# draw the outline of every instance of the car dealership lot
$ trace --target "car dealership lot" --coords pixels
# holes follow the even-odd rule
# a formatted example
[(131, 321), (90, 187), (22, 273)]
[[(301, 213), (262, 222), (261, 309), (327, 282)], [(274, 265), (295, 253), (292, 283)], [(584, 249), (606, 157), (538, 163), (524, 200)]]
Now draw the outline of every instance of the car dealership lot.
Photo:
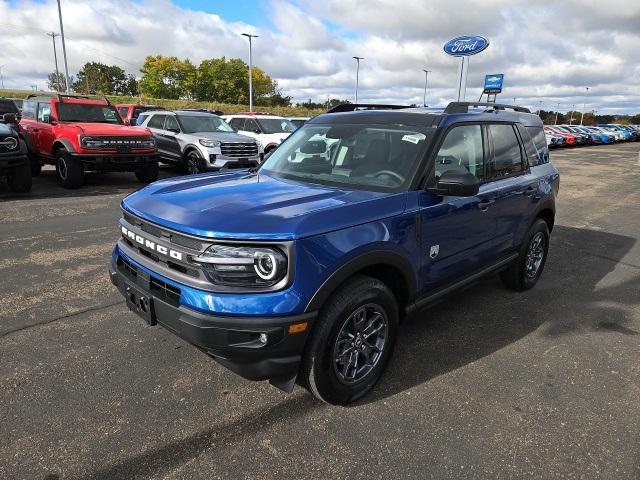
[(515, 478), (637, 478), (640, 474), (640, 245), (640, 171), (637, 142), (551, 152), (562, 175), (557, 220), (545, 273), (535, 289), (520, 295), (503, 289), (497, 277), (488, 278), (404, 323), (390, 368), (366, 402), (347, 408), (321, 405), (299, 387), (289, 396), (266, 384), (245, 382), (165, 330), (143, 325), (126, 307), (105, 273), (110, 251), (117, 237), (118, 200), (140, 186), (129, 174), (88, 175), (85, 188), (74, 191), (59, 189), (52, 170), (45, 170), (29, 195), (16, 196), (0, 185), (0, 478), (320, 478)]

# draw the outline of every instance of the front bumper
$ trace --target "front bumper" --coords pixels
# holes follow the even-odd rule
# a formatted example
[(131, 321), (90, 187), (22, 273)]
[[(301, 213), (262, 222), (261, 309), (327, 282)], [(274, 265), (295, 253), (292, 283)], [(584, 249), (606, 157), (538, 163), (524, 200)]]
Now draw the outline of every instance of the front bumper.
[(149, 153), (91, 153), (70, 153), (71, 158), (81, 162), (86, 168), (101, 171), (128, 171), (148, 165), (153, 162), (157, 162), (159, 157), (157, 152)]
[(254, 167), (260, 164), (261, 160), (259, 155), (244, 157), (231, 157), (219, 154), (209, 154), (208, 168), (214, 170), (240, 168), (249, 168)]
[(16, 168), (25, 164), (29, 164), (29, 161), (27, 155), (20, 153), (16, 153), (14, 154), (4, 154), (0, 155), (0, 171), (12, 170)]
[[(180, 292), (174, 287), (151, 275), (131, 261), (120, 256), (112, 259), (109, 268), (111, 281), (125, 298), (129, 308), (151, 325), (158, 324), (197, 347), (234, 372), (248, 380), (268, 380), (277, 385), (292, 385), (297, 373), (308, 334), (318, 313), (314, 312), (291, 316), (267, 317), (251, 317), (221, 316), (214, 313), (204, 314), (180, 305)], [(299, 333), (288, 333), (291, 325), (301, 325), (307, 322), (307, 328)], [(266, 336), (266, 342), (260, 340)]]

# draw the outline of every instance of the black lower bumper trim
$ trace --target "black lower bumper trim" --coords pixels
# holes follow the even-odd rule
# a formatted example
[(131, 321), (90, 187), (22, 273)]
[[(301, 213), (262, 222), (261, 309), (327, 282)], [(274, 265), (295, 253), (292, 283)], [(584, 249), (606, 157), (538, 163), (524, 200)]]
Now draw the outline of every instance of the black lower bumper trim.
[[(149, 287), (159, 280), (139, 269), (134, 276), (131, 271), (111, 262), (109, 269), (112, 282), (120, 291), (127, 301), (129, 308), (150, 324), (158, 324), (202, 350), (223, 365), (248, 380), (287, 379), (297, 374), (302, 354), (310, 328), (317, 315), (317, 311), (298, 315), (278, 317), (233, 317), (204, 314), (177, 304), (170, 304), (169, 300), (157, 295), (157, 291)], [(303, 322), (309, 323), (306, 331), (294, 334), (287, 332), (290, 325)]]

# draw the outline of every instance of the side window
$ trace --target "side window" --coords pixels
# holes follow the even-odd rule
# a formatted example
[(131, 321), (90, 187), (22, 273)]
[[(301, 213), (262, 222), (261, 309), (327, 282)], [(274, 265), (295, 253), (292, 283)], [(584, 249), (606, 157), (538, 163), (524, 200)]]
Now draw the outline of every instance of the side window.
[(230, 121), (230, 125), (237, 130), (244, 130), (244, 118), (234, 118)]
[(523, 171), (522, 158), (522, 152), (513, 126), (505, 124), (491, 124), (489, 129), (493, 147), (493, 157), (488, 165), (487, 179), (497, 179), (519, 173)]
[(22, 117), (25, 118), (29, 118), (33, 119), (37, 116), (35, 114), (36, 112), (36, 102), (26, 101), (23, 104)]
[(119, 110), (119, 112), (120, 116), (124, 119), (127, 116), (128, 112), (128, 107), (121, 107)]
[(253, 119), (246, 119), (244, 129), (246, 131), (254, 132), (259, 129), (257, 122)]
[(449, 131), (437, 155), (435, 163), (435, 175), (437, 179), (445, 172), (449, 170), (457, 170), (464, 169), (470, 172), (481, 181), (485, 179), (484, 151), (481, 125), (465, 125), (456, 127)]
[(147, 125), (148, 128), (160, 129), (161, 131), (164, 127), (164, 123), (166, 116), (167, 115), (154, 115), (149, 121)]
[(49, 103), (40, 103), (38, 104), (37, 113), (37, 120), (40, 122), (44, 122), (44, 117), (50, 115), (51, 115), (51, 107)]
[(164, 126), (165, 131), (166, 130), (172, 130), (170, 131), (180, 130), (178, 123), (174, 115), (167, 115), (166, 118)]
[(517, 124), (517, 128), (524, 146), (525, 156), (530, 166), (535, 166), (541, 163), (541, 152), (539, 152), (537, 147), (534, 143), (528, 131), (523, 125)]
[(549, 163), (549, 152), (547, 143), (544, 131), (542, 127), (526, 127), (526, 129), (530, 134), (535, 145), (538, 150), (540, 160), (539, 163)]

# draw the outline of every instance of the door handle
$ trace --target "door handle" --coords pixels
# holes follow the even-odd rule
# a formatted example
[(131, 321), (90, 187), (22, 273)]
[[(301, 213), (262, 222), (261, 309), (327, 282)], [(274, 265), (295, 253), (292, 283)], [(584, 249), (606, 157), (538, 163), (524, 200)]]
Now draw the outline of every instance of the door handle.
[(488, 200), (484, 200), (480, 201), (477, 205), (478, 208), (483, 211), (487, 211), (488, 207), (495, 203), (495, 200), (491, 199)]
[(40, 130), (37, 128), (33, 128), (32, 130), (33, 132), (37, 132)]

